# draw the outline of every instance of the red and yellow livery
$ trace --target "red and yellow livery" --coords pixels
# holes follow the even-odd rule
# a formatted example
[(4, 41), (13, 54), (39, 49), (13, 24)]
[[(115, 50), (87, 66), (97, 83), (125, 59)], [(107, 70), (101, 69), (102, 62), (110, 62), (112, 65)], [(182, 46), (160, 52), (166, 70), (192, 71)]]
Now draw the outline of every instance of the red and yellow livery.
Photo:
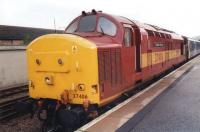
[[(64, 34), (53, 34), (42, 36), (33, 41), (27, 48), (29, 81), (30, 82), (29, 89), (30, 97), (40, 102), (40, 106), (48, 112), (49, 105), (55, 111), (65, 111), (67, 114), (66, 118), (74, 113), (80, 116), (80, 111), (90, 117), (97, 115), (98, 108), (111, 102), (125, 92), (133, 88), (136, 83), (148, 80), (172, 67), (181, 63), (188, 59), (188, 51), (187, 38), (168, 30), (151, 25), (137, 22), (126, 18), (93, 11), (89, 13), (81, 12), (83, 14), (73, 20), (66, 29)], [(64, 125), (69, 126), (69, 121), (64, 121)], [(199, 47), (195, 53), (199, 53)], [(58, 113), (58, 118), (60, 117)]]

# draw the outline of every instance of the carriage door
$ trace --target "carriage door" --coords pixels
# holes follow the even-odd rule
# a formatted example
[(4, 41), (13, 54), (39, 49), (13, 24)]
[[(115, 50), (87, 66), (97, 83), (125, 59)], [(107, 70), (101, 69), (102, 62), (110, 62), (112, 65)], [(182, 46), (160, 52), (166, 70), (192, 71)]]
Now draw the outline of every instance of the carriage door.
[(141, 47), (140, 42), (141, 44), (140, 38), (141, 40), (141, 35), (139, 29), (138, 28), (134, 28), (136, 38), (135, 36), (136, 40), (135, 38), (135, 71), (137, 72), (141, 72)]
[(123, 83), (125, 87), (127, 87), (131, 85), (134, 79), (133, 77), (134, 73), (133, 75), (135, 69), (134, 64), (134, 48), (133, 44), (134, 40), (133, 41), (134, 37), (133, 38), (134, 34), (132, 27), (130, 26), (132, 25), (126, 25), (128, 24), (124, 25), (124, 33), (123, 46), (122, 51), (123, 49), (122, 56), (123, 73)]

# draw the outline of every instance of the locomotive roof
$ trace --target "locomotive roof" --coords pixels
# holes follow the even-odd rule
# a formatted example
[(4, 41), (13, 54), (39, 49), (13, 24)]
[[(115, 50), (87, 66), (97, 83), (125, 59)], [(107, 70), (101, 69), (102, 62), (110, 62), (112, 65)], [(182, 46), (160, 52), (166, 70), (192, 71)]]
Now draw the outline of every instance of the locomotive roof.
[(149, 30), (153, 31), (167, 34), (171, 35), (172, 39), (181, 40), (183, 40), (183, 37), (181, 35), (177, 34), (173, 31), (168, 30), (157, 26), (145, 23), (141, 23), (141, 22), (135, 20), (131, 20), (125, 17), (120, 16), (110, 15), (119, 22), (122, 23), (133, 24), (137, 26), (138, 27), (146, 29), (144, 30)]
[(125, 17), (121, 16), (117, 16), (111, 15), (113, 17), (119, 22), (121, 23), (134, 24), (139, 27), (149, 30), (156, 31), (160, 31), (164, 32), (175, 33), (175, 32), (162, 28), (157, 26), (145, 23), (142, 23), (138, 21), (129, 19)]
[(188, 38), (189, 41), (198, 42), (200, 42), (200, 40), (197, 40), (192, 38)]
[[(171, 39), (178, 40), (183, 40), (183, 37), (180, 35), (175, 33), (175, 32), (159, 27), (154, 25), (138, 22), (140, 21), (132, 20), (122, 16), (118, 16), (105, 13), (102, 13), (102, 11), (98, 11), (92, 10), (92, 12), (87, 12), (87, 14), (84, 10), (82, 13), (82, 15), (78, 16), (76, 19), (82, 16), (83, 14), (83, 16), (88, 15), (92, 15), (93, 13), (93, 15), (97, 14), (109, 17), (114, 19), (116, 22), (124, 24), (129, 24), (137, 26), (137, 27), (145, 29), (146, 31), (150, 30), (151, 31), (165, 34), (172, 37), (171, 38)], [(70, 22), (69, 26), (71, 24)], [(68, 28), (67, 26), (66, 30)]]

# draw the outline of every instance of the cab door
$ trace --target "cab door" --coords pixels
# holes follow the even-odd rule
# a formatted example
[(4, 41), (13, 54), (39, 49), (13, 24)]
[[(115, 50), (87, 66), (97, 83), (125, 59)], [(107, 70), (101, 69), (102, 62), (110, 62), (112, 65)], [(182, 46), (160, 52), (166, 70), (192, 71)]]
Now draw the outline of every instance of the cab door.
[(122, 60), (123, 76), (123, 82), (124, 88), (128, 88), (127, 87), (132, 85), (134, 81), (134, 77), (133, 77), (135, 69), (134, 62), (135, 62), (134, 45), (134, 32), (132, 27), (130, 26), (132, 25), (124, 25), (124, 32), (122, 50)]

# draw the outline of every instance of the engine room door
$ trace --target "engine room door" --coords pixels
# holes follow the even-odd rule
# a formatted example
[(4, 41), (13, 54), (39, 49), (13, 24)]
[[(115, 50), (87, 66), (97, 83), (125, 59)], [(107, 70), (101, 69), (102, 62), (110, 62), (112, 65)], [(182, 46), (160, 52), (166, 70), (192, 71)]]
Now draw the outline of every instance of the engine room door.
[(135, 60), (134, 47), (133, 43), (134, 41), (134, 32), (131, 26), (132, 25), (124, 25), (124, 35), (122, 51), (122, 59), (123, 75), (123, 85), (126, 87), (130, 86), (130, 84), (131, 86), (134, 80), (134, 77), (133, 77), (135, 69), (134, 64)]

